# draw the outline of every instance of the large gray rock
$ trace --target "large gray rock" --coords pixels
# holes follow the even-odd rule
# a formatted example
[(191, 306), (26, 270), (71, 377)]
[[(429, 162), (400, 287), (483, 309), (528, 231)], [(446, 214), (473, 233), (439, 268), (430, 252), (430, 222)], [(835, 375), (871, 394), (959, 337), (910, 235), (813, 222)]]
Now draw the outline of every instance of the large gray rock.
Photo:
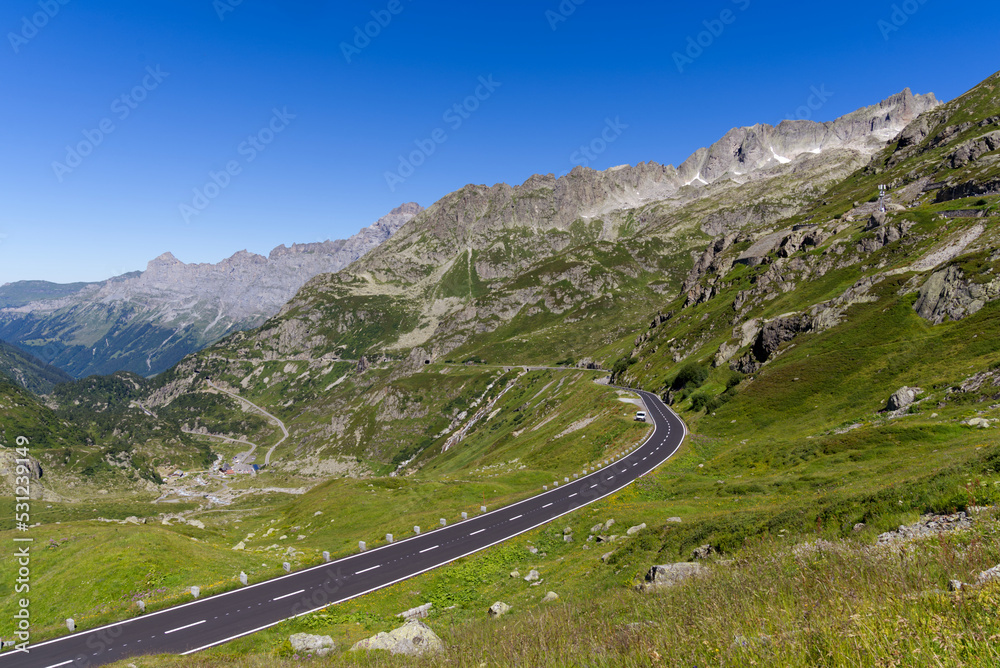
[(923, 393), (923, 389), (918, 387), (903, 387), (894, 393), (888, 400), (886, 410), (892, 412), (900, 410), (910, 406), (916, 401), (918, 396)]
[(509, 605), (501, 601), (497, 601), (489, 608), (488, 613), (490, 616), (496, 618), (502, 616), (507, 613), (510, 609)]
[(298, 654), (310, 654), (321, 657), (327, 655), (336, 650), (336, 645), (331, 636), (326, 636), (314, 635), (303, 633), (298, 633), (290, 636), (289, 640), (294, 651)]
[(646, 575), (646, 582), (636, 588), (642, 592), (647, 592), (662, 588), (674, 586), (684, 581), (702, 575), (705, 569), (700, 563), (681, 562), (672, 564), (653, 566)]
[(443, 641), (425, 624), (418, 620), (410, 620), (403, 626), (387, 633), (379, 633), (372, 637), (358, 642), (351, 647), (351, 651), (368, 650), (383, 650), (395, 655), (418, 656), (430, 653), (439, 653), (445, 649)]

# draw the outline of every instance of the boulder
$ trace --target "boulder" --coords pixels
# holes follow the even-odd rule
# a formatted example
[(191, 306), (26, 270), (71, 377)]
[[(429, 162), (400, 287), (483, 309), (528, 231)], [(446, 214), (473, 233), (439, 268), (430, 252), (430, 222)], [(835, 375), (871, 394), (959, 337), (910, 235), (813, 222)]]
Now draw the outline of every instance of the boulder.
[(489, 608), (488, 612), (489, 616), (496, 618), (500, 617), (507, 613), (511, 609), (510, 606), (503, 602), (497, 601)]
[(923, 393), (923, 389), (916, 387), (903, 387), (892, 395), (888, 400), (886, 411), (893, 412), (903, 409), (913, 404), (921, 393)]
[(436, 653), (441, 652), (445, 649), (443, 641), (424, 623), (416, 619), (412, 619), (404, 625), (388, 633), (382, 632), (372, 637), (358, 642), (351, 647), (351, 651), (366, 650), (385, 650), (395, 655), (418, 656), (430, 653)]
[(590, 528), (590, 533), (593, 534), (600, 533), (603, 529), (603, 524), (599, 523)]
[(1000, 579), (1000, 565), (981, 572), (977, 577), (977, 584), (983, 584)]
[(532, 569), (526, 577), (522, 578), (527, 582), (534, 582), (540, 580), (540, 573), (536, 570)]
[(544, 603), (549, 602), (553, 602), (559, 599), (559, 595), (554, 592), (549, 591), (543, 598), (542, 601)]
[(682, 519), (679, 517), (671, 517), (666, 520), (667, 523), (682, 523)]
[(653, 566), (646, 576), (646, 583), (640, 585), (636, 588), (642, 592), (649, 592), (660, 588), (673, 586), (693, 577), (699, 576), (706, 569), (699, 563), (683, 562), (679, 563)]
[(412, 608), (404, 612), (395, 615), (406, 620), (427, 618), (432, 607), (433, 607), (433, 603), (429, 603)]
[(705, 544), (695, 549), (692, 553), (692, 557), (697, 560), (704, 560), (709, 558), (716, 552), (713, 546)]
[(303, 633), (296, 633), (289, 637), (292, 648), (297, 654), (311, 654), (322, 657), (327, 655), (336, 650), (336, 645), (331, 636), (326, 636), (314, 635)]
[(989, 428), (991, 425), (991, 421), (987, 419), (981, 418), (972, 418), (967, 420), (962, 423), (968, 426), (978, 428)]
[(643, 522), (642, 524), (635, 526), (629, 528), (626, 533), (627, 535), (631, 536), (645, 529), (647, 525)]
[(521, 576), (519, 570), (515, 570), (510, 573), (510, 578), (520, 578)]

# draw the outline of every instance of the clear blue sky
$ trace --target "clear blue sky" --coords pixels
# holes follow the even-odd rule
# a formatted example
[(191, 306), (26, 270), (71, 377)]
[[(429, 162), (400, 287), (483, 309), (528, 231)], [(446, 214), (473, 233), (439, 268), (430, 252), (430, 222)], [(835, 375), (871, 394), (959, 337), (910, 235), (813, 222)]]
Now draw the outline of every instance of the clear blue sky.
[[(676, 165), (735, 126), (779, 122), (807, 102), (814, 86), (833, 94), (813, 115), (825, 121), (908, 88), (950, 100), (999, 69), (1000, 6), (995, 2), (946, 3), (936, 0), (817, 3), (721, 0), (705, 3), (633, 2), (598, 0), (435, 2), (416, 0), (5, 0), (0, 7), (0, 85), (5, 93), (0, 118), (4, 138), (0, 172), (4, 204), (0, 218), (0, 283), (24, 279), (97, 280), (145, 266), (148, 260), (168, 250), (185, 262), (216, 262), (243, 248), (265, 254), (276, 245), (348, 236), (406, 200), (427, 205), (468, 183), (521, 183), (534, 173), (562, 174), (586, 158), (595, 169), (650, 160)], [(608, 119), (628, 126), (607, 134), (616, 139), (591, 160), (576, 151), (602, 134)], [(674, 55), (701, 37), (703, 52), (678, 66)], [(400, 156), (413, 153), (423, 141), (413, 173), (400, 168)], [(370, 24), (368, 44), (356, 35), (377, 18), (387, 25)], [(387, 171), (407, 178), (387, 183)], [(209, 201), (194, 197), (208, 185)]]

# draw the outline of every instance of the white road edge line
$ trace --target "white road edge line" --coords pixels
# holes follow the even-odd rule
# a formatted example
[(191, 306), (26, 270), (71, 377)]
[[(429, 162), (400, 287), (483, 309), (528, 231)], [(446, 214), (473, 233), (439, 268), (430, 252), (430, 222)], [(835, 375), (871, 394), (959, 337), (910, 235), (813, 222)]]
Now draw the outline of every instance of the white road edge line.
[(201, 624), (206, 623), (207, 620), (201, 620), (201, 621), (190, 624), (164, 632), (164, 636), (165, 635), (173, 633), (200, 625)]
[(301, 590), (280, 596), (272, 599), (272, 601), (276, 601), (280, 600), (300, 594), (304, 593), (306, 589), (301, 589)]
[(359, 575), (379, 568), (381, 567), (381, 565), (378, 565), (365, 569), (356, 572), (355, 575)]
[(46, 667), (49, 668), (59, 668), (59, 667), (71, 664), (75, 660), (68, 660), (66, 661)]
[(419, 551), (420, 554), (422, 554), (438, 548), (441, 546), (439, 545), (435, 545), (435, 546), (422, 550)]

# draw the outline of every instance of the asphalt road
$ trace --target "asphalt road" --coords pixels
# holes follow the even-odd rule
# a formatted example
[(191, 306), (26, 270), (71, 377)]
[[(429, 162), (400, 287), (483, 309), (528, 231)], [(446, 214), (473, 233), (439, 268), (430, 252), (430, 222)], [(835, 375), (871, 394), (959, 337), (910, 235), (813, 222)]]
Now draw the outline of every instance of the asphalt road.
[(558, 486), (530, 499), (398, 542), (261, 583), (110, 625), (31, 646), (28, 653), (6, 651), (0, 654), (0, 668), (41, 668), (97, 666), (138, 655), (166, 653), (190, 654), (269, 627), (287, 619), (353, 598), (430, 570), (509, 539), (616, 492), (656, 468), (676, 452), (687, 433), (684, 423), (654, 394), (638, 391), (655, 428), (651, 436), (633, 452), (590, 474), (559, 481)]

